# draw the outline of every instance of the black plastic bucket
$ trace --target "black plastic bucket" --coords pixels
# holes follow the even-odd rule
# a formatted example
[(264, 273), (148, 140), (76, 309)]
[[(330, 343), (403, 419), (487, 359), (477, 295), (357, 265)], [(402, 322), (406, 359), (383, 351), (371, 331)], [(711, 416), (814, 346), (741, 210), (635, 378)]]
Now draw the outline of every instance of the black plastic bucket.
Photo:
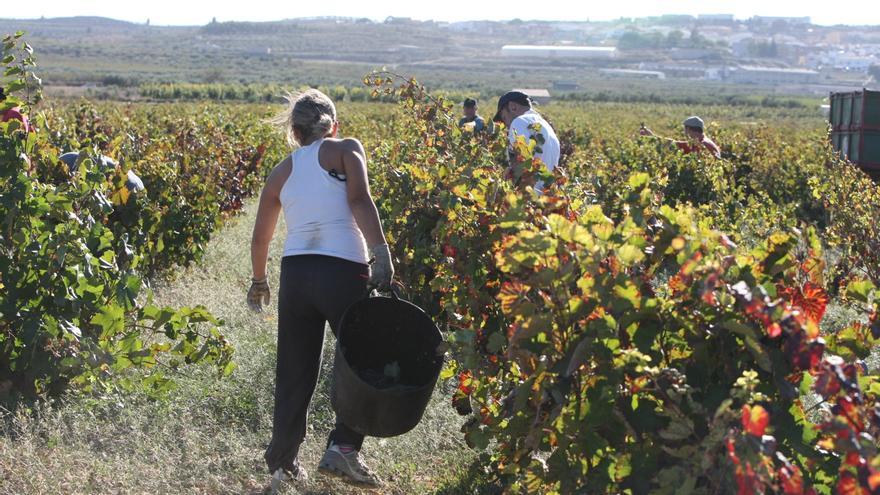
[(409, 432), (420, 421), (437, 381), (443, 364), (442, 337), (436, 325), (428, 315), (417, 306), (394, 295), (390, 297), (381, 296), (365, 298), (354, 303), (346, 310), (340, 322), (335, 358), (334, 377), (331, 400), (338, 420), (361, 434), (377, 437), (390, 437)]

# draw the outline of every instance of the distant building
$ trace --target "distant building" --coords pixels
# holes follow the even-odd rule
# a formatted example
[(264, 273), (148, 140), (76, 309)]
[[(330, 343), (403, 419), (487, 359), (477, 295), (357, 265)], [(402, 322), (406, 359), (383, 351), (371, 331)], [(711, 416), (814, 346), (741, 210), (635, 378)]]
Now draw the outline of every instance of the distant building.
[(812, 53), (809, 62), (812, 67), (830, 67), (836, 69), (852, 71), (865, 72), (873, 65), (880, 64), (880, 57), (869, 54), (864, 55), (844, 50), (831, 50), (816, 55)]
[(799, 17), (775, 16), (754, 16), (749, 20), (754, 23), (770, 25), (776, 23), (783, 23), (796, 25), (803, 24), (811, 25), (811, 19), (809, 16)]
[(736, 33), (735, 28), (735, 23), (731, 23), (730, 25), (722, 25), (722, 23), (705, 23), (701, 25), (698, 30), (700, 36), (712, 42), (727, 44), (729, 39)]
[(703, 78), (706, 80), (710, 80), (717, 81), (722, 80), (723, 76), (723, 68), (718, 68), (712, 67), (714, 68), (708, 68), (705, 70)]
[(574, 81), (553, 81), (553, 89), (559, 91), (576, 91), (580, 89), (580, 87), (578, 83)]
[(696, 17), (699, 21), (714, 22), (734, 22), (734, 14), (700, 14)]
[(706, 67), (702, 64), (678, 64), (658, 63), (654, 64), (650, 63), (643, 63), (639, 65), (639, 71), (656, 72), (664, 73), (664, 77), (701, 79), (706, 77)]
[(745, 84), (809, 84), (818, 82), (819, 73), (813, 70), (781, 68), (749, 66), (741, 66), (728, 69), (726, 79), (731, 82)]
[(667, 15), (662, 15), (656, 18), (648, 18), (663, 24), (676, 24), (685, 25), (689, 24), (694, 21), (694, 17), (690, 15), (682, 14), (665, 14)]
[(502, 57), (520, 58), (525, 57), (538, 57), (548, 59), (610, 59), (615, 57), (616, 52), (616, 48), (612, 47), (578, 46), (531, 45), (504, 45), (501, 50)]
[(599, 69), (599, 74), (614, 77), (628, 77), (646, 79), (666, 79), (666, 74), (660, 71), (646, 70), (622, 69)]
[(522, 92), (529, 96), (531, 100), (539, 104), (545, 104), (549, 103), (551, 99), (551, 95), (547, 89), (527, 88), (515, 88), (512, 90)]

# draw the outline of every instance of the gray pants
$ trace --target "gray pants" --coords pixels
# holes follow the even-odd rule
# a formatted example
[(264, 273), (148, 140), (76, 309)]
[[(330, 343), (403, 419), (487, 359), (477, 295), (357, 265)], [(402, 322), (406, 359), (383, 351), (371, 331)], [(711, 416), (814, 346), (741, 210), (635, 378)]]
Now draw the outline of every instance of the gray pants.
[[(298, 255), (283, 258), (278, 295), (279, 304), (276, 379), (272, 438), (264, 456), (271, 473), (280, 467), (289, 467), (296, 459), (301, 444), (305, 437), (309, 404), (318, 380), (324, 341), (325, 324), (329, 322), (334, 335), (338, 335), (338, 324), (344, 312), (350, 304), (365, 296), (369, 270), (366, 265), (328, 256), (316, 255)], [(349, 444), (360, 450), (364, 436), (338, 422), (328, 438), (328, 443)]]

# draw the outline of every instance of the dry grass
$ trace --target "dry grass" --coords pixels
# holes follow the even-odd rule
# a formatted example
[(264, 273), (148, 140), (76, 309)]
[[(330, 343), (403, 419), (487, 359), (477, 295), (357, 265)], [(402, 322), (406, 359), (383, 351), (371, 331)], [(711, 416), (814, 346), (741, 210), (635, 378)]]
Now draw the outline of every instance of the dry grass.
[[(4, 431), (0, 433), (0, 493), (265, 493), (269, 479), (261, 456), (270, 437), (275, 348), (275, 310), (261, 316), (248, 311), (244, 302), (249, 276), (249, 241), (255, 210), (252, 204), (241, 217), (231, 222), (211, 244), (202, 264), (182, 273), (177, 280), (156, 288), (158, 302), (177, 305), (203, 304), (225, 321), (225, 332), (236, 348), (237, 371), (229, 379), (219, 380), (208, 368), (191, 368), (176, 378), (179, 386), (167, 400), (157, 401), (136, 394), (118, 393), (100, 397), (69, 397), (62, 401), (5, 414)], [(360, 490), (321, 475), (315, 469), (334, 419), (329, 403), (329, 379), (333, 340), (328, 331), (321, 381), (312, 404), (309, 433), (300, 456), (312, 479), (301, 493), (453, 493), (474, 492), (468, 471), (476, 456), (464, 445), (459, 428), (462, 421), (449, 406), (444, 384), (440, 384), (421, 424), (409, 434), (389, 439), (367, 438), (363, 455), (387, 484), (381, 490)], [(277, 236), (272, 250), (270, 280), (277, 280), (281, 236)]]

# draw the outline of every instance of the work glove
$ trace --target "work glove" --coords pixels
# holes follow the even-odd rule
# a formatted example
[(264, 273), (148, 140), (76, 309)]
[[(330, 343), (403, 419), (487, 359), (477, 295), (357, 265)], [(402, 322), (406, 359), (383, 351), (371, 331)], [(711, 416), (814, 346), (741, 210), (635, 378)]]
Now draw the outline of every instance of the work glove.
[(375, 289), (382, 292), (388, 292), (391, 288), (391, 283), (394, 273), (394, 269), (392, 264), (389, 246), (386, 244), (381, 244), (370, 247), (369, 252), (372, 259), (370, 266), (370, 274), (367, 285), (367, 289), (371, 290)]
[(270, 288), (268, 282), (268, 277), (261, 279), (252, 279), (252, 283), (247, 295), (247, 302), (251, 310), (258, 312), (262, 312), (264, 305), (268, 305), (270, 301)]

